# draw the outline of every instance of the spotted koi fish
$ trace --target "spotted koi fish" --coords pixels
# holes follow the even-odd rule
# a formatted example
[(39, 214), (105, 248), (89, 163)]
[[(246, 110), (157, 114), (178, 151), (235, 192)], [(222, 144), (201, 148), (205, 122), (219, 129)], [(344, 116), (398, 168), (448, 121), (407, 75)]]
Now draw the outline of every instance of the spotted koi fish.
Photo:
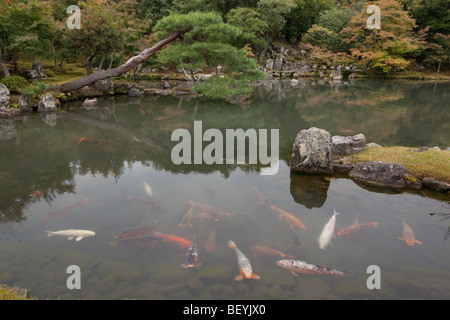
[(402, 227), (403, 225), (402, 234), (403, 238), (397, 238), (400, 240), (404, 240), (408, 246), (414, 246), (416, 242), (418, 244), (423, 244), (423, 243), (415, 238), (415, 235), (413, 231), (410, 227), (405, 221), (406, 220), (402, 219)]
[(234, 280), (240, 281), (244, 279), (260, 279), (260, 276), (254, 274), (250, 262), (244, 254), (239, 250), (234, 242), (230, 240), (227, 245), (236, 252), (237, 258), (240, 274), (234, 278), (236, 279)]
[(294, 276), (298, 276), (299, 274), (316, 275), (323, 275), (339, 277), (345, 278), (349, 278), (354, 277), (355, 273), (351, 271), (341, 271), (323, 266), (309, 263), (304, 261), (298, 260), (285, 259), (277, 261), (277, 265), (284, 269), (289, 270)]
[(198, 262), (198, 255), (197, 248), (195, 242), (195, 236), (189, 247), (186, 254), (186, 262), (181, 265), (184, 268), (200, 267), (202, 264), (203, 263)]

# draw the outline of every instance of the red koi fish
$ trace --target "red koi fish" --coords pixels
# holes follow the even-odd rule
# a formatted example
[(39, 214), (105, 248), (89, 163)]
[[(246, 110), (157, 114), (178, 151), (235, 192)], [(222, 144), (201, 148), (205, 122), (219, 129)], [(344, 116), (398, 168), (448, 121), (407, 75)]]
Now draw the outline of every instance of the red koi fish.
[(215, 246), (216, 241), (217, 237), (217, 222), (215, 222), (212, 229), (208, 235), (206, 241), (205, 245), (205, 249), (206, 253), (211, 253)]
[(156, 246), (159, 243), (165, 240), (161, 237), (153, 236), (147, 236), (143, 237), (137, 238), (132, 238), (120, 240), (116, 240), (109, 243), (114, 247), (121, 246), (123, 245), (133, 247), (140, 249), (146, 248), (148, 247), (152, 248)]
[(180, 248), (187, 249), (190, 247), (191, 243), (192, 242), (184, 238), (173, 235), (168, 234), (164, 234), (157, 232), (155, 234), (156, 236), (164, 239), (167, 241), (176, 243)]
[(155, 202), (150, 200), (146, 200), (129, 196), (126, 196), (126, 198), (137, 202), (142, 204), (143, 205), (147, 207), (147, 209), (151, 208), (152, 207), (158, 207), (158, 203)]
[(269, 247), (263, 246), (254, 245), (249, 248), (252, 253), (256, 256), (260, 255), (270, 257), (293, 258), (295, 256), (291, 255), (288, 255), (278, 250)]
[(285, 259), (277, 261), (277, 265), (285, 269), (290, 271), (293, 275), (298, 276), (298, 274), (317, 275), (325, 275), (345, 278), (349, 278), (354, 277), (355, 273), (351, 271), (341, 271), (319, 265), (312, 264), (304, 261), (298, 260), (294, 260)]
[(402, 231), (402, 238), (397, 238), (400, 240), (404, 240), (408, 246), (413, 246), (416, 244), (414, 243), (420, 244), (424, 244), (420, 241), (415, 239), (415, 236), (413, 231), (410, 227), (405, 221), (406, 220), (402, 219), (403, 230)]
[(78, 144), (82, 143), (83, 142), (87, 141), (87, 138), (85, 137), (83, 137), (79, 139), (77, 143)]
[(151, 232), (156, 228), (157, 224), (157, 220), (155, 224), (156, 225), (141, 226), (131, 229), (125, 231), (121, 233), (114, 236), (115, 239), (124, 239), (122, 240), (139, 238), (152, 233)]
[(66, 213), (72, 209), (76, 207), (81, 205), (85, 205), (88, 201), (90, 199), (86, 198), (78, 202), (72, 204), (68, 204), (59, 209), (56, 210), (44, 216), (45, 219), (54, 218), (59, 218)]
[(375, 228), (378, 226), (378, 222), (370, 222), (368, 223), (363, 223), (349, 226), (338, 230), (337, 235), (340, 236), (344, 235), (350, 238), (354, 235), (362, 230), (362, 229), (367, 228)]

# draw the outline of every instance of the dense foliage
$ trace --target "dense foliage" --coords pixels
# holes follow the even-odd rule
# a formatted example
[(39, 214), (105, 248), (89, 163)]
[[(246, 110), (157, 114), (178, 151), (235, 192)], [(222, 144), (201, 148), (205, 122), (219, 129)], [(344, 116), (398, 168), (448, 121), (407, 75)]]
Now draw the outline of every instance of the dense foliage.
[[(53, 60), (54, 73), (64, 72), (64, 62), (77, 61), (84, 63), (88, 75), (96, 69), (110, 68), (126, 61), (132, 56), (183, 26), (192, 25), (196, 27), (181, 41), (176, 41), (151, 60), (152, 64), (164, 68), (181, 68), (191, 76), (196, 71), (215, 72), (220, 65), (222, 78), (212, 78), (211, 82), (233, 83), (240, 77), (257, 68), (257, 61), (262, 62), (266, 52), (274, 41), (284, 41), (301, 44), (312, 50), (312, 56), (339, 62), (349, 62), (384, 73), (406, 69), (414, 61), (438, 72), (449, 69), (450, 2), (446, 0), (352, 0), (137, 0), (84, 0), (77, 3), (82, 12), (80, 29), (70, 29), (65, 25), (68, 18), (67, 7), (74, 4), (69, 0), (0, 0), (0, 63), (4, 76), (19, 75), (18, 62), (20, 58), (44, 57)], [(366, 24), (368, 17), (367, 6), (376, 4), (381, 10), (381, 29), (369, 29)]]

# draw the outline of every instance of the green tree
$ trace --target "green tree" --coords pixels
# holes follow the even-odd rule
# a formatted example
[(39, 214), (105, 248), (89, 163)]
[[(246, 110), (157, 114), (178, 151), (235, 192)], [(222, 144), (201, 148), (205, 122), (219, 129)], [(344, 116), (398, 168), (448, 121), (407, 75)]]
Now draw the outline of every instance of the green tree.
[(351, 54), (358, 59), (364, 64), (366, 68), (370, 67), (387, 73), (393, 70), (403, 70), (408, 66), (412, 58), (416, 57), (423, 50), (424, 42), (424, 34), (414, 32), (416, 25), (414, 19), (410, 18), (408, 13), (397, 0), (379, 0), (372, 3), (380, 7), (381, 13), (381, 29), (367, 29), (367, 22), (368, 17), (365, 7), (361, 13), (354, 16), (345, 28), (341, 32), (343, 37), (343, 41), (349, 44)]
[(259, 0), (257, 6), (257, 10), (261, 16), (262, 20), (268, 25), (270, 36), (274, 39), (281, 36), (281, 32), (286, 22), (286, 18), (294, 7), (295, 5), (294, 0)]
[(429, 43), (425, 52), (425, 56), (424, 63), (431, 65), (437, 65), (437, 69), (436, 71), (439, 75), (441, 68), (441, 64), (450, 64), (450, 35), (445, 35), (440, 33), (436, 33), (433, 37), (433, 42)]
[(250, 44), (253, 49), (257, 52), (261, 52), (268, 48), (268, 43), (264, 37), (268, 30), (268, 25), (266, 21), (262, 20), (261, 15), (253, 8), (246, 8), (241, 7), (230, 10), (226, 17), (228, 23), (233, 26), (238, 27), (242, 31), (242, 35), (245, 42)]
[[(183, 40), (173, 43), (159, 54), (159, 58), (162, 62), (167, 63), (174, 67), (190, 70), (191, 80), (195, 82), (194, 70), (202, 70), (208, 72), (220, 70), (226, 76), (220, 77), (211, 77), (211, 82), (207, 81), (194, 88), (206, 96), (217, 97), (213, 92), (221, 91), (230, 94), (234, 94), (237, 87), (244, 88), (252, 76), (261, 76), (256, 70), (257, 66), (256, 60), (248, 56), (248, 52), (241, 49), (244, 44), (241, 29), (225, 23), (219, 14), (211, 12), (206, 13), (196, 12), (185, 14), (173, 14), (160, 20), (155, 28), (157, 38), (162, 39), (176, 31), (192, 25), (193, 29), (185, 35)], [(214, 88), (210, 87), (212, 83)]]
[(46, 1), (31, 0), (26, 3), (18, 0), (12, 0), (8, 2), (4, 1), (0, 2), (0, 64), (7, 78), (10, 74), (5, 62), (8, 57), (12, 57), (14, 68), (14, 72), (18, 73), (18, 63), (19, 53), (24, 54), (31, 55), (42, 52), (48, 48), (49, 42), (48, 38), (53, 26), (53, 20), (51, 14), (51, 9)]

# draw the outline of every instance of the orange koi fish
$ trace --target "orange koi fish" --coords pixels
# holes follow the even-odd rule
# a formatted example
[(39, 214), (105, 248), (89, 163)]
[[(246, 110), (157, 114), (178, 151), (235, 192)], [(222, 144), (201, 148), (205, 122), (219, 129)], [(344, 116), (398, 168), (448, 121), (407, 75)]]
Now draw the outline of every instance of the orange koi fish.
[(198, 261), (198, 254), (195, 242), (195, 236), (187, 251), (186, 256), (186, 261), (184, 264), (180, 265), (184, 268), (200, 267), (203, 264), (199, 262)]
[(253, 190), (257, 193), (258, 199), (259, 200), (258, 203), (261, 204), (268, 205), (269, 207), (270, 203), (270, 202), (266, 196), (256, 189), (257, 188), (252, 187)]
[(254, 245), (249, 248), (251, 252), (253, 252), (255, 256), (260, 255), (271, 257), (291, 258), (295, 257), (292, 255), (287, 255), (284, 253), (280, 251), (266, 246), (262, 246)]
[(99, 146), (97, 145), (102, 145), (107, 144), (107, 140), (100, 140), (102, 141), (98, 141), (94, 142), (94, 145)]
[(161, 237), (155, 236), (144, 236), (146, 237), (135, 238), (131, 238), (120, 240), (111, 241), (110, 244), (114, 247), (121, 246), (123, 245), (137, 248), (142, 249), (148, 247), (153, 248), (160, 242), (165, 240)]
[(277, 265), (285, 269), (290, 271), (293, 275), (298, 276), (298, 274), (319, 275), (326, 275), (338, 277), (349, 278), (354, 277), (355, 273), (351, 271), (341, 271), (319, 265), (312, 264), (304, 261), (298, 260), (294, 260), (285, 259), (277, 261)]
[(131, 239), (140, 238), (151, 233), (156, 227), (157, 225), (157, 220), (155, 224), (156, 225), (141, 226), (121, 232), (121, 233), (114, 236), (115, 239), (124, 239), (122, 240)]
[(230, 240), (227, 245), (236, 252), (237, 258), (240, 274), (234, 278), (236, 279), (234, 280), (240, 281), (244, 279), (260, 279), (260, 276), (254, 274), (250, 262), (244, 254), (239, 250), (234, 242)]
[(367, 228), (375, 228), (378, 226), (378, 222), (370, 222), (368, 223), (364, 223), (352, 225), (338, 230), (337, 235), (340, 236), (344, 235), (350, 238), (354, 235), (362, 230), (362, 229)]
[(76, 207), (81, 205), (85, 205), (88, 201), (90, 199), (87, 198), (75, 203), (64, 205), (63, 207), (56, 210), (44, 216), (45, 219), (54, 218), (59, 218), (66, 213), (72, 209)]
[(37, 197), (41, 197), (42, 196), (42, 192), (38, 190), (34, 190), (36, 191), (33, 191), (32, 195)]
[(302, 229), (306, 229), (305, 225), (297, 218), (293, 215), (288, 212), (277, 207), (273, 205), (270, 205), (270, 208), (275, 211), (281, 214), (280, 215), (280, 216), (287, 220), (288, 224), (294, 227), (297, 227)]
[(142, 204), (143, 205), (147, 207), (147, 209), (151, 208), (152, 207), (158, 207), (158, 203), (155, 202), (150, 200), (146, 200), (129, 196), (126, 196), (126, 198), (137, 202)]
[(77, 143), (78, 144), (82, 143), (83, 142), (87, 141), (87, 138), (85, 137), (83, 137), (79, 139)]
[(405, 221), (406, 220), (402, 219), (403, 230), (402, 231), (402, 238), (397, 238), (400, 240), (404, 240), (408, 246), (413, 246), (416, 244), (414, 243), (420, 244), (424, 244), (420, 241), (415, 239), (415, 236), (413, 231), (410, 227)]
[(177, 244), (180, 248), (187, 249), (190, 247), (191, 243), (192, 242), (184, 238), (173, 235), (168, 234), (164, 234), (157, 232), (155, 234), (156, 236), (164, 239), (167, 241), (173, 242)]
[(217, 222), (214, 222), (214, 224), (211, 231), (210, 232), (207, 237), (205, 245), (205, 249), (206, 253), (211, 253), (215, 246), (217, 235)]

